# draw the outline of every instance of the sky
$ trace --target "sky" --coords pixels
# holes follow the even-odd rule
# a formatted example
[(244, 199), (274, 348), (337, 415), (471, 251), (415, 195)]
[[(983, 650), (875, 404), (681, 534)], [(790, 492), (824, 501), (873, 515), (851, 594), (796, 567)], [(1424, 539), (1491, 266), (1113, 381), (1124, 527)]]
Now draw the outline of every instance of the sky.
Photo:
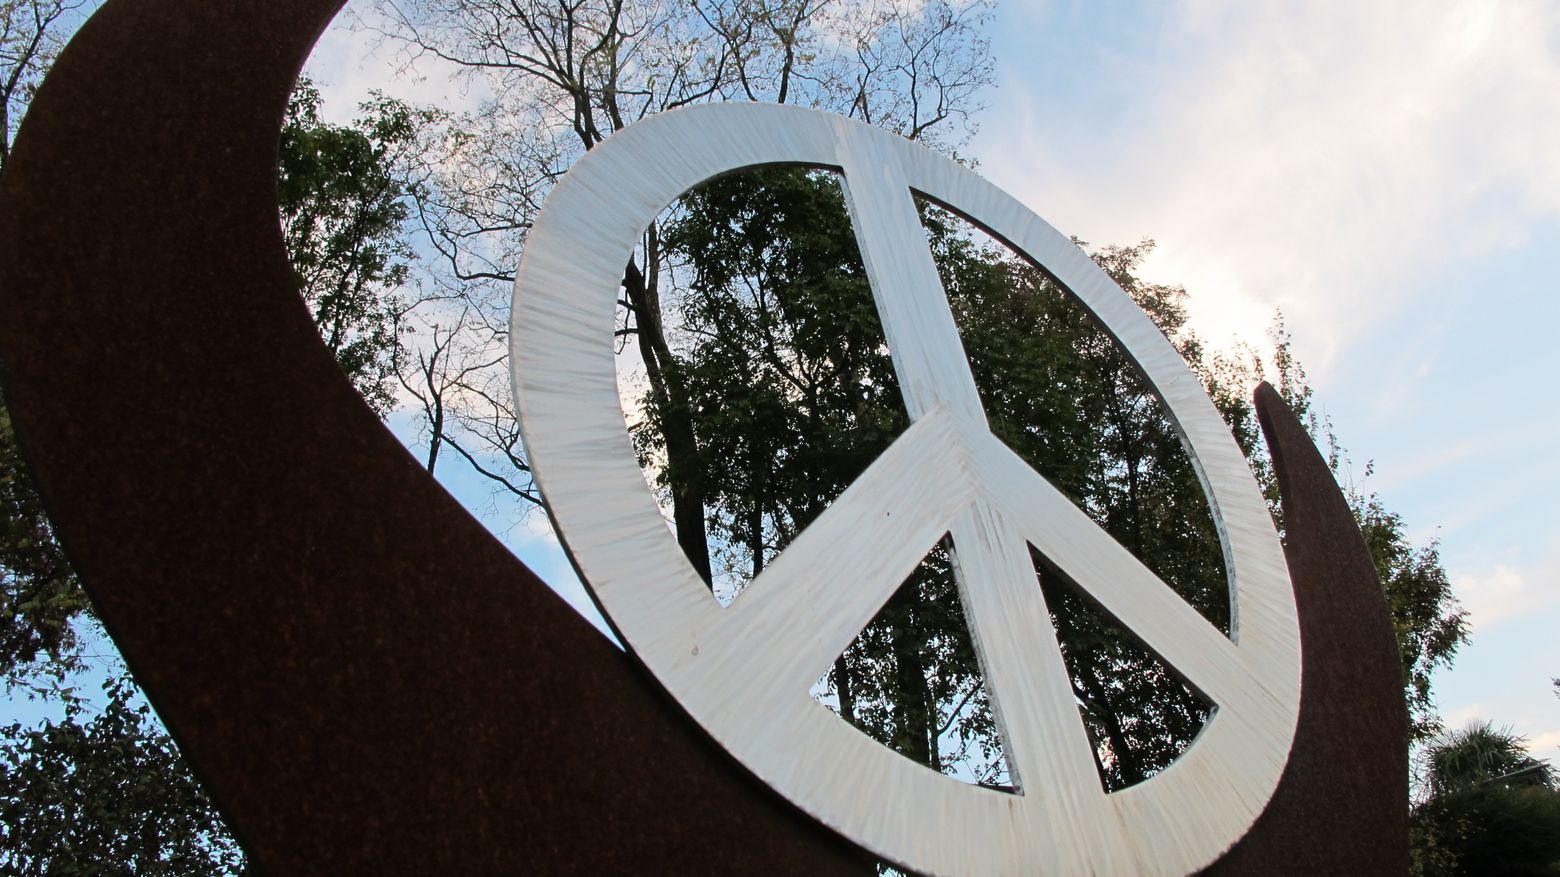
[[(991, 31), (997, 79), (968, 152), (984, 174), (1062, 231), (1095, 244), (1158, 242), (1142, 273), (1149, 280), (1186, 286), (1193, 328), (1215, 348), (1262, 341), (1275, 312), (1281, 309), (1320, 406), (1349, 455), (1346, 477), (1399, 513), (1416, 545), (1436, 541), (1471, 623), (1471, 640), (1434, 685), (1448, 726), (1484, 719), (1526, 735), (1533, 754), (1560, 762), (1560, 703), (1549, 686), (1560, 665), (1560, 412), (1545, 381), (1560, 368), (1555, 335), (1560, 309), (1549, 258), (1560, 251), (1560, 4), (1545, 2), (1084, 3), (1007, 1), (998, 6)], [(475, 98), (427, 63), (412, 68), (339, 21), (322, 39), (308, 68), (326, 96), (326, 114), (345, 120), (371, 87), (418, 102), (467, 107)], [(546, 580), (589, 617), (596, 613), (541, 519), (494, 511), (481, 480), (447, 466), (447, 486), (476, 510)], [(411, 435), (409, 422), (392, 420), (398, 435)]]
[(1416, 543), (1434, 539), (1472, 624), (1471, 641), (1435, 683), (1442, 714), (1453, 728), (1475, 718), (1515, 727), (1541, 757), (1560, 757), (1560, 705), (1549, 683), (1560, 671), (1560, 458), (1560, 409), (1544, 382), (1560, 365), (1554, 330), (1560, 313), (1551, 261), (1560, 250), (1560, 7), (1552, 3), (1193, 3), (1114, 5), (1104, 18), (1095, 4), (1008, 4), (1000, 9), (995, 46), (1000, 83), (975, 148), (984, 174), (1066, 232), (1100, 244), (1153, 237), (1160, 246), (1143, 268), (1146, 276), (1188, 288), (1193, 326), (1210, 342), (1239, 336), (1258, 341), (1275, 309), (1281, 308), (1324, 411), (1353, 461), (1350, 472), (1403, 518)]

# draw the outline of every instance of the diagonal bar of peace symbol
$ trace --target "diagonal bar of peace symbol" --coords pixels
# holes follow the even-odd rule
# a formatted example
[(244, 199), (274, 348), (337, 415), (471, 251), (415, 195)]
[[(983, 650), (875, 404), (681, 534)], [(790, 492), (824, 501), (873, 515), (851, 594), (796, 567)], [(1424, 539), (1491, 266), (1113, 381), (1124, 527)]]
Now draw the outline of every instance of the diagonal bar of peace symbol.
[[(928, 873), (1190, 873), (1212, 862), (1250, 826), (1273, 792), (1289, 751), (1299, 705), (1300, 653), (1293, 593), (1272, 521), (1244, 459), (1200, 384), (1152, 323), (1078, 248), (1026, 208), (964, 167), (891, 134), (820, 111), (752, 104), (720, 104), (667, 112), (625, 129), (581, 159), (555, 190), (528, 238), (517, 278), (511, 339), (515, 390), (530, 461), (562, 540), (587, 586), (626, 645), (704, 729), (760, 778), (821, 820), (889, 860)], [(719, 607), (671, 537), (635, 462), (619, 403), (611, 340), (620, 272), (642, 230), (678, 196), (716, 175), (776, 163), (841, 170), (849, 209), (912, 425), (730, 605)], [(973, 221), (1054, 276), (1128, 352), (1170, 410), (1204, 486), (1222, 539), (1231, 583), (1232, 634), (1226, 638), (991, 433), (911, 195), (917, 192)], [(808, 690), (945, 533), (952, 536), (956, 575), (1018, 794), (966, 785), (909, 762), (865, 737), (809, 698)], [(1033, 545), (1216, 706), (1190, 750), (1161, 774), (1115, 795), (1102, 791), (1028, 547)]]

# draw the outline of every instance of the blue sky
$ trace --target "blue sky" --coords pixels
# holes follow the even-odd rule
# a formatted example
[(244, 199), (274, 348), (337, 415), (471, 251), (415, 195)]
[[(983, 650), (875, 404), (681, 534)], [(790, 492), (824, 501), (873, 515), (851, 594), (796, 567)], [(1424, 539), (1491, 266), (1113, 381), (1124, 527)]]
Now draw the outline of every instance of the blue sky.
[[(1214, 347), (1261, 340), (1276, 308), (1282, 308), (1321, 405), (1354, 463), (1348, 473), (1402, 516), (1416, 543), (1439, 538), (1443, 560), (1472, 619), (1472, 640), (1436, 684), (1442, 714), (1453, 727), (1478, 717), (1516, 728), (1541, 758), (1560, 759), (1560, 707), (1548, 680), (1560, 674), (1560, 412), (1546, 383), (1560, 368), (1555, 336), (1560, 310), (1551, 259), (1560, 251), (1560, 5), (1545, 2), (1460, 4), (1385, 1), (1288, 4), (1006, 2), (991, 29), (998, 79), (969, 150), (985, 174), (1064, 232), (1098, 244), (1157, 240), (1144, 275), (1188, 288), (1193, 326)], [(414, 100), (460, 105), (470, 100), (435, 68), (419, 67), (414, 77), (393, 78), (394, 60), (339, 24), (322, 39), (310, 68), (326, 95), (327, 111), (345, 119), (371, 86)], [(544, 578), (587, 613), (590, 605), (539, 518), (523, 521), (491, 506), (485, 485), (449, 466), (450, 488), (476, 508)]]
[(1321, 404), (1362, 476), (1369, 460), (1376, 473), (1363, 483), (1402, 516), (1417, 542), (1439, 537), (1443, 559), (1473, 623), (1472, 641), (1437, 685), (1442, 712), (1453, 726), (1476, 716), (1514, 725), (1543, 757), (1560, 756), (1560, 706), (1548, 682), (1560, 673), (1560, 498), (1560, 411), (1545, 383), (1560, 365), (1554, 338), (1559, 309), (1551, 260), (1560, 250), (1560, 6), (1540, 3), (1147, 4), (1100, 18), (1089, 5), (1009, 3), (995, 32), (1001, 82), (975, 150), (987, 175), (1067, 232), (1095, 242), (1160, 241), (1145, 273), (1189, 288), (1194, 325), (1213, 343), (1238, 334), (1256, 341), (1274, 308), (1282, 307)]

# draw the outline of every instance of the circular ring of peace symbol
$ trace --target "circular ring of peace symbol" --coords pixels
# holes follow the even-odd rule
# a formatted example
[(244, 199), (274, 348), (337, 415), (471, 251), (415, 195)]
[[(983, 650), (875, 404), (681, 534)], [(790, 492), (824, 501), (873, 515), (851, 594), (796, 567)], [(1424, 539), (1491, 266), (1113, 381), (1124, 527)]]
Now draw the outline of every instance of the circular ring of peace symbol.
[[(555, 188), (527, 239), (515, 286), (511, 360), (525, 445), (560, 537), (582, 578), (624, 642), (696, 721), (754, 774), (821, 821), (890, 861), (927, 873), (1181, 874), (1206, 866), (1245, 833), (1272, 795), (1291, 746), (1299, 706), (1300, 654), (1294, 595), (1272, 521), (1241, 453), (1195, 376), (1141, 310), (1076, 246), (1011, 197), (952, 161), (887, 132), (821, 111), (760, 104), (715, 104), (666, 112), (636, 123), (586, 154)], [(611, 340), (623, 268), (645, 228), (676, 198), (709, 179), (746, 168), (785, 164), (842, 170), (851, 216), (912, 425), (728, 607), (722, 608), (682, 554), (638, 468), (622, 414)], [(1127, 350), (1169, 409), (1204, 485), (1223, 541), (1232, 594), (1232, 636), (1224, 636), (991, 434), (912, 197), (912, 190), (974, 221), (1057, 278)], [(965, 783), (922, 767), (878, 744), (813, 700), (808, 691), (944, 534), (952, 534), (961, 594), (1017, 791), (1013, 794)], [(1216, 706), (1190, 749), (1161, 773), (1123, 791), (1104, 793), (1026, 544), (1030, 542)]]

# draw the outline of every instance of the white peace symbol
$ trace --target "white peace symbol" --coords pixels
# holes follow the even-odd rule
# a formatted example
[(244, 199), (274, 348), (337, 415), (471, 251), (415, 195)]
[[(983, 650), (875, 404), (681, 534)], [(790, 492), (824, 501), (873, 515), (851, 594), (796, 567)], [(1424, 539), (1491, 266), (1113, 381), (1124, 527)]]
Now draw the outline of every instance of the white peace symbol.
[[(533, 470), (572, 562), (624, 642), (701, 726), (757, 776), (825, 823), (888, 860), (927, 873), (1185, 874), (1206, 866), (1244, 833), (1270, 799), (1288, 755), (1299, 707), (1300, 649), (1293, 591), (1272, 521), (1241, 453), (1195, 376), (1140, 309), (1078, 248), (1018, 202), (961, 166), (895, 135), (824, 112), (770, 105), (720, 104), (671, 111), (637, 122), (585, 155), (555, 188), (527, 239), (515, 286), (511, 356), (517, 403)], [(675, 199), (713, 176), (776, 163), (842, 170), (850, 213), (913, 425), (730, 605), (722, 609), (681, 553), (636, 463), (620, 407), (611, 339), (622, 269), (642, 231)], [(1045, 268), (1093, 313), (1138, 364), (1175, 419), (1204, 485), (1223, 541), (1232, 594), (1232, 635), (1226, 638), (991, 434), (910, 191), (957, 210)], [(960, 589), (1018, 793), (1011, 794), (964, 783), (913, 763), (866, 737), (810, 698), (809, 689), (946, 532), (953, 538)], [(1215, 711), (1185, 755), (1158, 775), (1113, 795), (1103, 792), (1025, 542), (1034, 545), (1214, 704)]]

